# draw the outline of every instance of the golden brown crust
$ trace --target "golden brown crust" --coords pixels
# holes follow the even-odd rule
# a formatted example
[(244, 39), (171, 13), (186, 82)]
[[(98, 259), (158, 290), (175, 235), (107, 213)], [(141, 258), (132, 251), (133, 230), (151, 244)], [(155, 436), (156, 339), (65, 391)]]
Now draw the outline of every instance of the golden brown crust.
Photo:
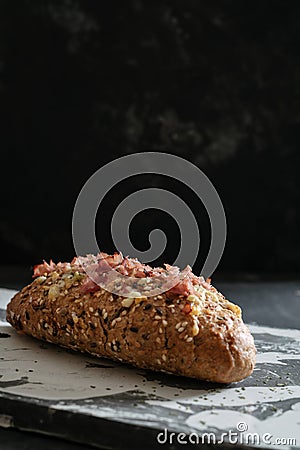
[(73, 268), (67, 271), (56, 271), (36, 279), (14, 296), (7, 308), (7, 319), (15, 328), (35, 337), (73, 349), (126, 362), (141, 368), (164, 371), (190, 377), (223, 383), (238, 381), (250, 375), (255, 365), (255, 350), (253, 338), (241, 318), (240, 308), (227, 301), (223, 296), (214, 289), (208, 290), (199, 285), (198, 295), (180, 296), (167, 292), (156, 297), (124, 298), (103, 290), (82, 294), (80, 288), (84, 276)]

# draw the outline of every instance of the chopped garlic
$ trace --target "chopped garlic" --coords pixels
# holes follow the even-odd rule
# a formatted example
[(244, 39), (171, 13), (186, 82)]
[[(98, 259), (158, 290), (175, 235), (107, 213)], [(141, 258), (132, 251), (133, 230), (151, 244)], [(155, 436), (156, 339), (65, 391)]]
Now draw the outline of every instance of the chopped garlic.
[(199, 302), (199, 297), (196, 296), (191, 294), (191, 296), (190, 294), (187, 298), (188, 301), (195, 302)]
[(132, 298), (141, 297), (141, 293), (137, 291), (133, 291), (129, 293), (128, 296), (129, 297), (131, 298), (132, 296)]
[(145, 296), (141, 296), (136, 298), (135, 299), (135, 303), (137, 304), (141, 303), (141, 302), (146, 300), (148, 298)]
[(48, 292), (48, 296), (50, 300), (53, 300), (59, 296), (60, 292), (60, 290), (58, 286), (56, 285), (52, 285), (49, 290)]
[(45, 276), (38, 276), (40, 277), (36, 278), (36, 281), (40, 284), (41, 284), (48, 278)]
[(68, 277), (64, 280), (66, 289), (68, 289), (72, 286), (74, 279), (73, 281), (73, 277)]
[(123, 299), (121, 303), (122, 305), (122, 306), (126, 307), (130, 307), (133, 303), (134, 302), (134, 298), (127, 298)]
[(58, 279), (60, 275), (59, 274), (58, 272), (54, 271), (51, 273), (51, 277), (53, 281), (54, 279), (54, 281)]

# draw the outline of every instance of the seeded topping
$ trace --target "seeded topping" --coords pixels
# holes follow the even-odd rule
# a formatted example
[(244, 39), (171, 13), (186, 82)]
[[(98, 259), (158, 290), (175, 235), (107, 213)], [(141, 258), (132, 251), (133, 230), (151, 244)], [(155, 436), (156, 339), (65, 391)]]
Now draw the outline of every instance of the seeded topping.
[[(214, 291), (209, 278), (205, 281), (203, 277), (194, 275), (189, 265), (182, 271), (177, 267), (165, 264), (165, 268), (153, 268), (148, 265), (142, 264), (136, 259), (125, 257), (120, 253), (114, 253), (112, 256), (105, 253), (100, 253), (97, 255), (88, 255), (84, 257), (76, 257), (69, 263), (60, 263), (55, 264), (51, 259), (49, 263), (45, 261), (41, 264), (35, 266), (33, 277), (37, 277), (38, 282), (43, 283), (49, 274), (66, 273), (65, 285), (67, 289), (73, 284), (72, 275), (69, 279), (68, 274), (71, 271), (81, 272), (80, 276), (84, 277), (83, 281), (80, 289), (82, 293), (97, 292), (102, 288), (99, 286), (111, 269), (113, 269), (126, 277), (132, 277), (137, 279), (136, 285), (144, 288), (145, 284), (150, 283), (151, 279), (160, 280), (162, 285), (168, 280), (173, 277), (178, 277), (179, 282), (167, 291), (173, 294), (187, 297), (194, 294), (201, 297), (205, 291), (209, 290)], [(125, 281), (123, 284), (115, 285), (113, 290), (122, 291), (128, 298), (143, 299), (139, 290), (136, 291), (126, 292), (127, 287)], [(99, 284), (94, 281), (99, 279)]]
[[(141, 264), (136, 259), (124, 258), (119, 252), (111, 256), (102, 253), (96, 256), (90, 255), (83, 258), (74, 258), (71, 263), (61, 263), (55, 264), (52, 260), (48, 263), (44, 261), (41, 265), (35, 266), (34, 271), (35, 282), (42, 285), (45, 293), (51, 301), (67, 295), (70, 289), (78, 286), (80, 293), (76, 292), (75, 296), (79, 299), (80, 295), (92, 294), (98, 297), (105, 291), (91, 280), (82, 270), (82, 264), (93, 266), (98, 270), (103, 270), (103, 259), (118, 270), (130, 276), (135, 275), (139, 283), (143, 279), (143, 283), (156, 274), (179, 269), (166, 264), (166, 269), (158, 268), (153, 269), (149, 266)], [(241, 317), (241, 311), (239, 307), (226, 300), (210, 283), (210, 279), (206, 281), (201, 277), (196, 277), (188, 267), (186, 277), (175, 286), (164, 294), (149, 298), (152, 303), (147, 303), (147, 297), (141, 295), (138, 290), (127, 292), (126, 297), (110, 294), (108, 298), (110, 302), (119, 302), (123, 308), (118, 317), (110, 319), (110, 327), (114, 327), (122, 317), (126, 316), (129, 310), (133, 312), (139, 307), (141, 303), (145, 303), (144, 310), (150, 312), (153, 303), (163, 300), (172, 313), (179, 309), (184, 316), (199, 317), (209, 309), (221, 312), (225, 309), (231, 311), (236, 317)], [(152, 318), (154, 325), (160, 324), (158, 331), (161, 335), (163, 328), (167, 327), (168, 323), (163, 316), (163, 311), (159, 306), (155, 306)], [(188, 324), (186, 320), (176, 324), (176, 329), (180, 336)], [(43, 308), (43, 300), (32, 304), (35, 310)], [(108, 320), (109, 313), (105, 309), (101, 313), (104, 321)], [(194, 323), (192, 333), (194, 337), (200, 329)], [(93, 307), (89, 307), (89, 312), (94, 313)], [(220, 322), (220, 313), (216, 319)]]

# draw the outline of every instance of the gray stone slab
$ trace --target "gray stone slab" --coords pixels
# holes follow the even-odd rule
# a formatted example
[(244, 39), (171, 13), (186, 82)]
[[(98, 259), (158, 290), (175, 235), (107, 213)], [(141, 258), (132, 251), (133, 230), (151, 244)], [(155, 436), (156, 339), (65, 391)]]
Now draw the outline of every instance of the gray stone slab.
[[(166, 441), (165, 448), (183, 448), (178, 439), (179, 433), (186, 433), (184, 439), (193, 447), (189, 439), (219, 444), (225, 447), (232, 444), (249, 447), (258, 446), (264, 448), (283, 448), (300, 447), (300, 330), (255, 324), (250, 325), (258, 349), (257, 364), (253, 375), (241, 382), (223, 386), (160, 373), (149, 372), (137, 369), (102, 358), (96, 358), (74, 352), (19, 334), (8, 324), (2, 320), (0, 330), (0, 420), (2, 426), (36, 431), (103, 448), (153, 448), (161, 446), (157, 440)], [(10, 294), (6, 292), (6, 300), (2, 300), (2, 309)]]

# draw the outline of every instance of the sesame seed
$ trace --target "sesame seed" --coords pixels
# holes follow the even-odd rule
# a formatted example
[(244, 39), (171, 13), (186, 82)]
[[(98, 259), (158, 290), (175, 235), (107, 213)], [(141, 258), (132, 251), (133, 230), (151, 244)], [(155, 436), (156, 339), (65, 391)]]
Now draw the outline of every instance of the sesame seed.
[(113, 319), (113, 320), (111, 323), (112, 328), (116, 323), (116, 319)]
[(117, 321), (115, 322), (120, 322), (121, 321), (121, 317), (119, 317), (115, 319)]
[(162, 360), (165, 361), (167, 360), (167, 358), (165, 354), (162, 355)]
[(127, 312), (125, 309), (124, 311), (122, 311), (120, 315), (123, 316), (124, 316), (128, 313)]
[(178, 329), (180, 328), (181, 324), (181, 322), (178, 322), (175, 327), (175, 329), (179, 330)]
[(162, 320), (162, 323), (165, 328), (168, 324), (169, 323), (165, 320)]
[(157, 362), (160, 366), (161, 365), (161, 361), (158, 359), (157, 358)]
[(75, 324), (78, 323), (79, 320), (75, 312), (72, 312), (72, 318)]
[(179, 327), (177, 331), (180, 333), (183, 331), (184, 331), (184, 327), (180, 327), (180, 329)]
[(186, 340), (186, 342), (190, 342), (194, 340), (193, 339), (192, 337), (188, 337)]
[(158, 294), (157, 299), (162, 299), (163, 298), (160, 294), (159, 296)]
[(194, 323), (192, 330), (193, 337), (194, 336), (196, 336), (199, 332), (199, 328), (197, 323)]
[(163, 332), (162, 328), (160, 327), (159, 329), (159, 333), (162, 334)]
[(179, 306), (180, 309), (183, 309), (184, 307), (183, 303), (182, 305), (181, 303)]
[(103, 315), (103, 317), (105, 320), (108, 316), (108, 314), (106, 311)]
[(186, 322), (185, 320), (182, 324), (183, 327), (186, 327), (188, 324), (187, 320)]
[(161, 343), (161, 339), (158, 337), (157, 336), (156, 341), (157, 343)]
[(116, 344), (116, 340), (114, 338), (112, 341), (113, 346), (114, 345)]
[(161, 317), (159, 315), (155, 315), (154, 318), (156, 320), (161, 320)]
[(93, 307), (89, 307), (89, 311), (91, 312), (95, 312), (94, 311)]

